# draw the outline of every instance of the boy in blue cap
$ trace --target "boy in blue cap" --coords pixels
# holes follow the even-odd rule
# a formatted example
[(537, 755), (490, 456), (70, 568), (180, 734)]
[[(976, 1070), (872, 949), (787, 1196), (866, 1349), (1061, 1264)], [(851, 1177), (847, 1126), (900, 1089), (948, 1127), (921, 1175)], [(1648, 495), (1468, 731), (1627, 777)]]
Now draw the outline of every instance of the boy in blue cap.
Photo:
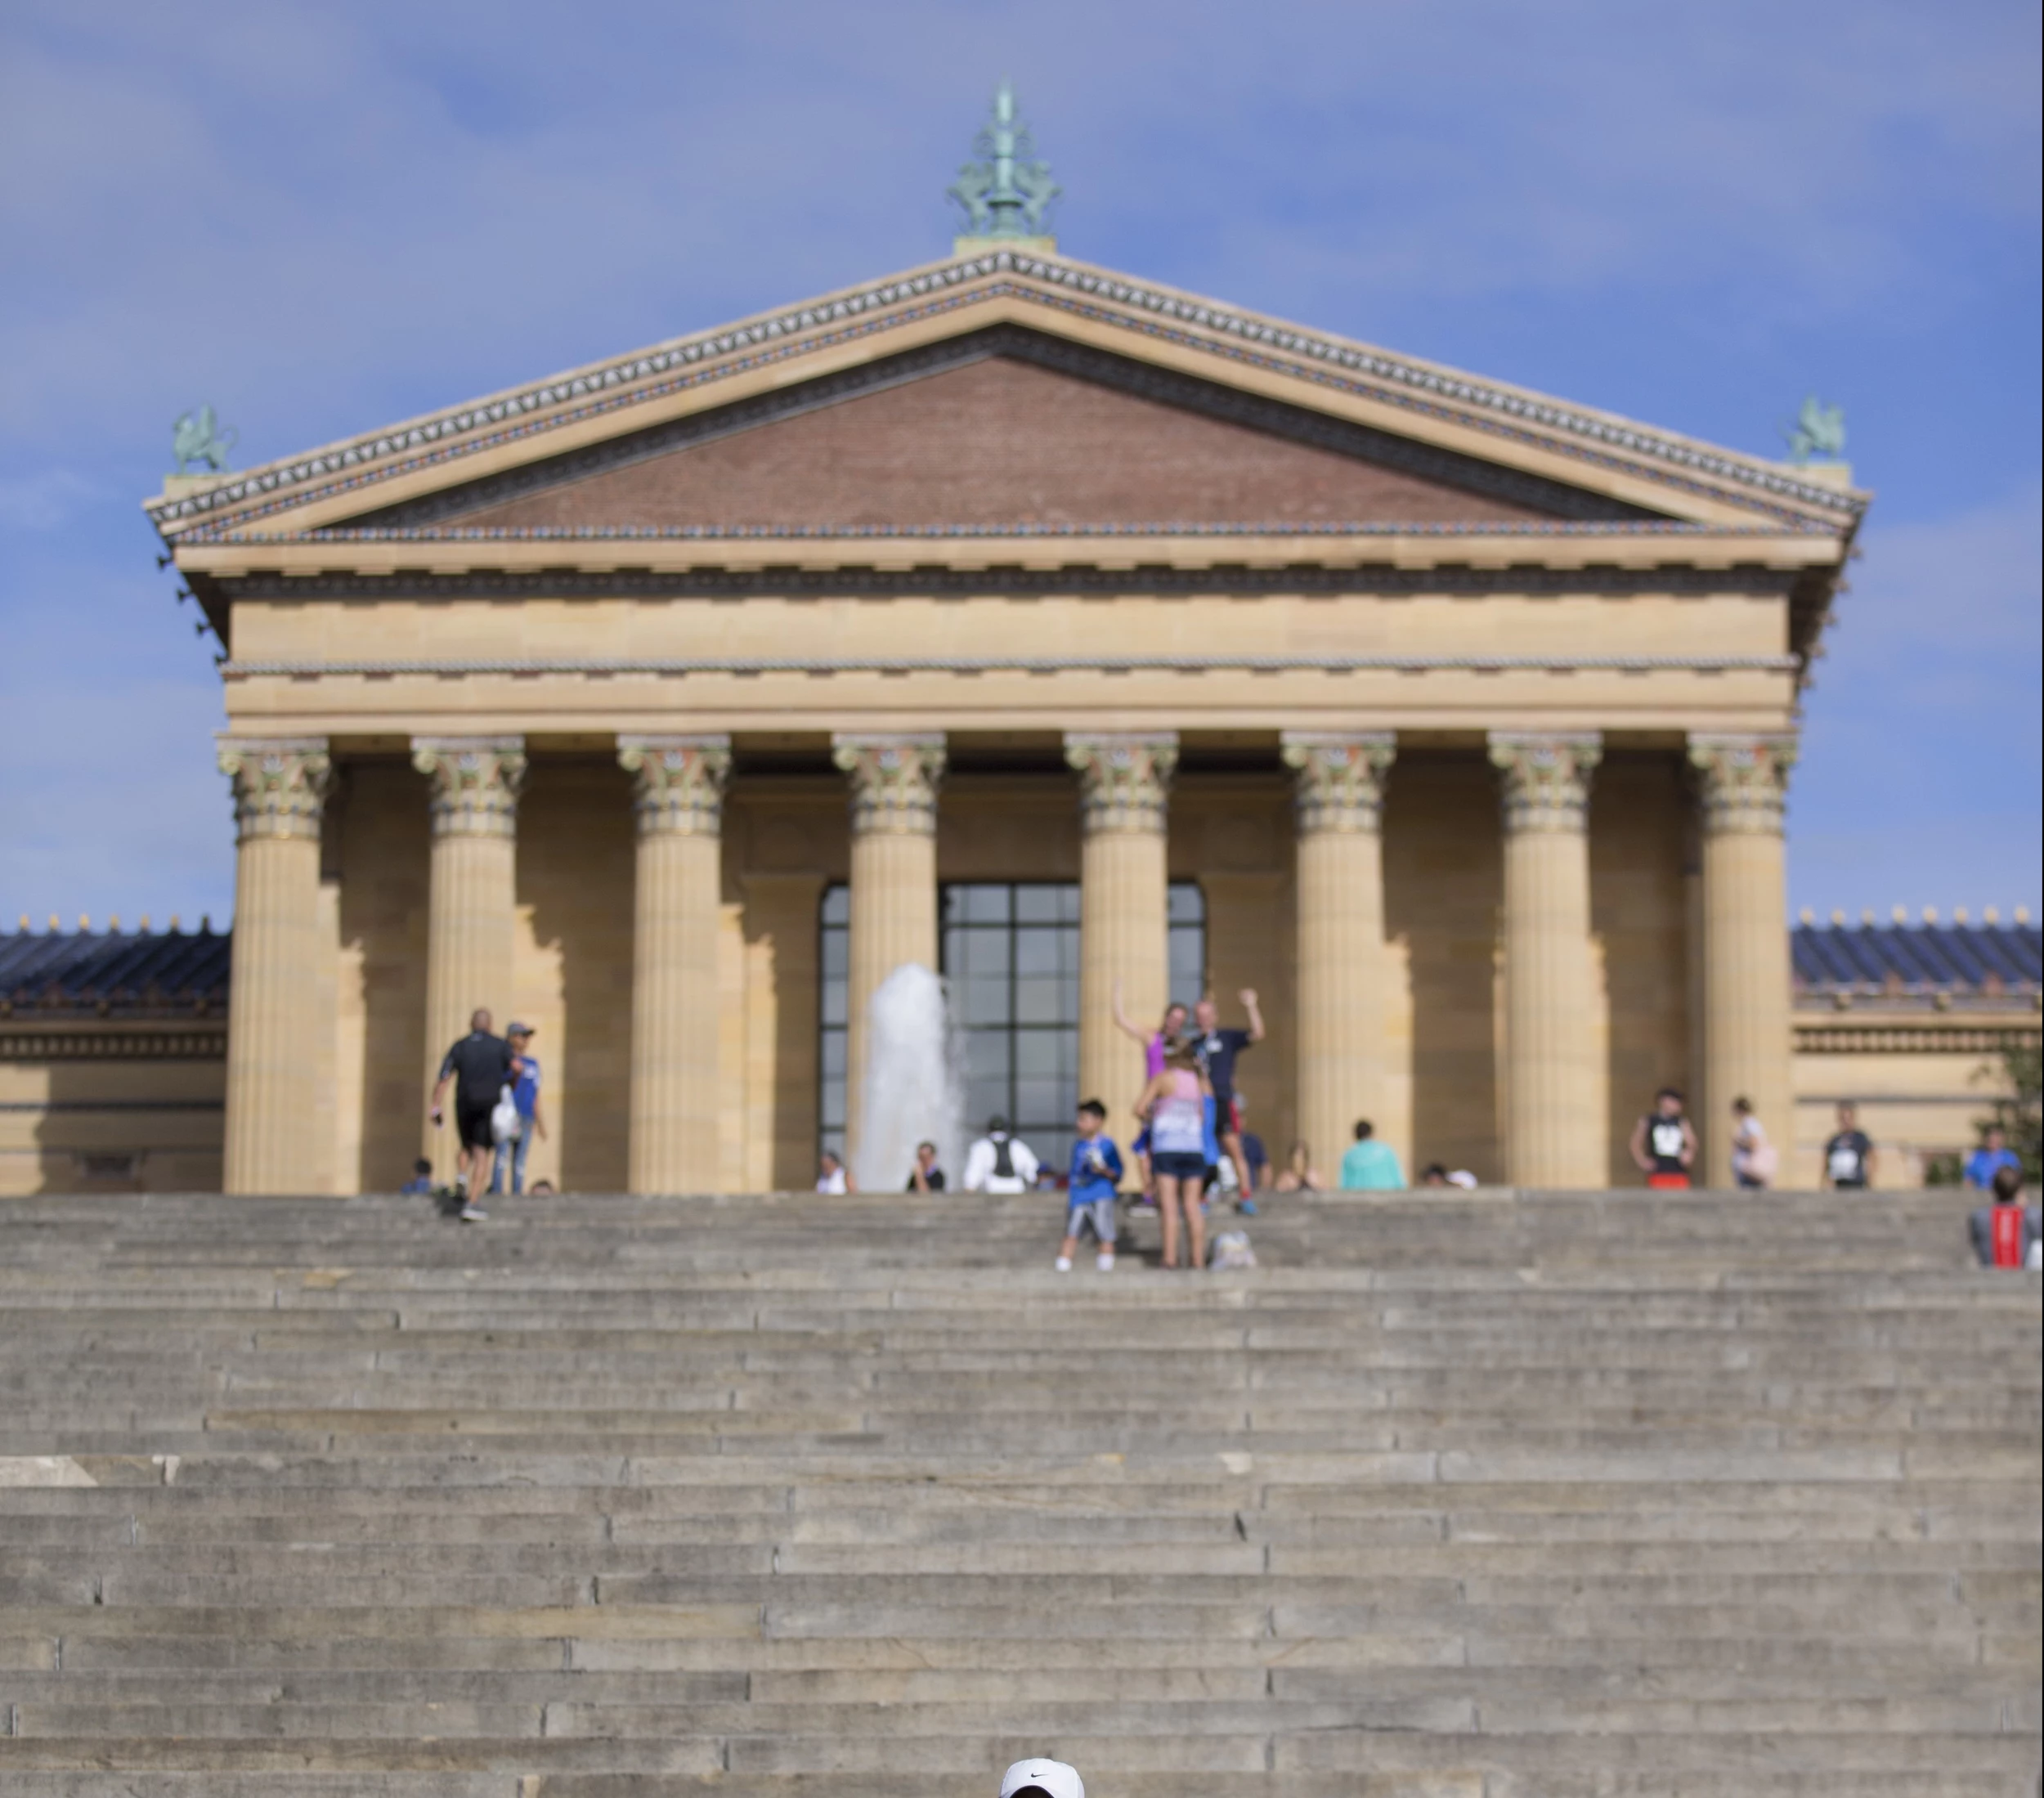
[(1078, 1107), (1076, 1120), (1077, 1137), (1071, 1155), (1065, 1232), (1055, 1266), (1060, 1272), (1070, 1272), (1081, 1231), (1091, 1228), (1097, 1245), (1096, 1269), (1103, 1272), (1113, 1270), (1117, 1231), (1116, 1195), (1124, 1164), (1114, 1142), (1103, 1133), (1107, 1110), (1100, 1101), (1089, 1098)]

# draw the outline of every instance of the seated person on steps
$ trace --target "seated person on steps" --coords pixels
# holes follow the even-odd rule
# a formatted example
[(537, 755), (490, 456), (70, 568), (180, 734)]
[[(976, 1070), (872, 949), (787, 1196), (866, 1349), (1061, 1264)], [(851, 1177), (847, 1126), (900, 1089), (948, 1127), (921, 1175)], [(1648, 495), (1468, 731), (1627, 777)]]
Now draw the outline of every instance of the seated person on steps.
[(994, 1194), (1020, 1193), (1034, 1186), (1039, 1167), (1038, 1160), (1027, 1146), (1011, 1134), (1007, 1119), (998, 1114), (988, 1119), (986, 1135), (971, 1144), (966, 1163), (963, 1181), (965, 1190)]

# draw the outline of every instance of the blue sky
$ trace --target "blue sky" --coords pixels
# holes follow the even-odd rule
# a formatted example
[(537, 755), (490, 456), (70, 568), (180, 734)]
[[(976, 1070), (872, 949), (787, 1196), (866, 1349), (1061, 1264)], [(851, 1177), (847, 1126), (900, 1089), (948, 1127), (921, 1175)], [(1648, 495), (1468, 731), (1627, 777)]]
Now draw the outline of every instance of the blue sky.
[(1857, 476), (1878, 498), (1813, 693), (1791, 806), (1791, 903), (1827, 910), (2040, 901), (2039, 30), (2034, 4), (1831, 0), (1657, 8), (1605, 0), (1187, 3), (575, 4), (214, 0), (189, 8), (14, 0), (0, 18), (0, 929), (15, 917), (231, 911), (231, 828), (208, 738), (222, 720), (214, 670), (137, 506), (167, 469), (170, 420), (204, 399), (239, 430), (243, 464), (943, 253), (955, 226), (942, 195), (1001, 73), (1010, 74), (1065, 192), (1056, 226), (1070, 253), (1765, 454), (1805, 391), (1845, 405)]

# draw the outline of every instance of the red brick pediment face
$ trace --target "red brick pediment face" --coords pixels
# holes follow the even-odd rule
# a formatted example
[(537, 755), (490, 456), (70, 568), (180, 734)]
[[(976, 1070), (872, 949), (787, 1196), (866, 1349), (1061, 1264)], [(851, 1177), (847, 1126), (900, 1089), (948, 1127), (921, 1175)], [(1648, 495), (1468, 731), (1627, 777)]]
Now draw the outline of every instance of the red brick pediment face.
[(880, 527), (1295, 523), (1304, 525), (1480, 522), (1643, 515), (1628, 507), (1265, 399), (1011, 332), (798, 388), (361, 520), (490, 528)]

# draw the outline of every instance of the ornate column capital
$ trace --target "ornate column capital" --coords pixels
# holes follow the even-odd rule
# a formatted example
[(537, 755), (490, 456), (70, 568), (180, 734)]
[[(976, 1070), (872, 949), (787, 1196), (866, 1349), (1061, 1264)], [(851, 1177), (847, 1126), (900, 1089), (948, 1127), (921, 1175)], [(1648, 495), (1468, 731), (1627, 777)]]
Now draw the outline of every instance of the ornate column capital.
[(1322, 832), (1374, 832), (1378, 830), (1385, 778), (1396, 754), (1396, 733), (1387, 732), (1333, 733), (1288, 731), (1282, 733), (1280, 756), (1284, 764), (1295, 770), (1295, 805), (1298, 831), (1302, 834)]
[(888, 735), (836, 733), (831, 740), (833, 764), (851, 777), (850, 814), (854, 834), (934, 835), (936, 828), (938, 791), (946, 765), (946, 744), (943, 733)]
[(216, 738), (217, 765), (231, 783), (239, 841), (262, 838), (318, 837), (332, 773), (328, 741), (325, 738), (240, 738), (224, 734)]
[(1172, 732), (1143, 733), (1067, 733), (1065, 738), (1065, 760), (1081, 776), (1083, 827), (1087, 833), (1111, 831), (1164, 832), (1168, 791), (1178, 757), (1178, 737)]
[(1696, 773), (1706, 829), (1711, 833), (1750, 832), (1779, 835), (1782, 831), (1786, 783), (1798, 753), (1797, 739), (1791, 734), (1690, 733), (1688, 741), (1688, 760)]
[(634, 807), (640, 834), (715, 836), (720, 834), (722, 803), (731, 761), (728, 735), (619, 736), (618, 761), (634, 778)]
[(1588, 798), (1592, 773), (1602, 757), (1602, 737), (1598, 732), (1558, 733), (1491, 732), (1488, 739), (1489, 760), (1502, 772), (1504, 814), (1508, 832), (1537, 831), (1580, 832), (1586, 829)]
[(430, 809), (433, 836), (514, 836), (518, 800), (527, 768), (523, 737), (413, 738), (412, 764), (432, 782)]

